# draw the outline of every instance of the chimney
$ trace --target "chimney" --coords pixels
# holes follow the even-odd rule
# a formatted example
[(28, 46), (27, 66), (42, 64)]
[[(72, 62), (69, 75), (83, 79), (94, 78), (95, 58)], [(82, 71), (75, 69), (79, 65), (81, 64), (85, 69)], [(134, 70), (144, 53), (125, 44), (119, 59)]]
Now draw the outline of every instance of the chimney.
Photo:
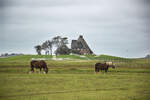
[(79, 38), (83, 38), (82, 34), (81, 36), (80, 34)]

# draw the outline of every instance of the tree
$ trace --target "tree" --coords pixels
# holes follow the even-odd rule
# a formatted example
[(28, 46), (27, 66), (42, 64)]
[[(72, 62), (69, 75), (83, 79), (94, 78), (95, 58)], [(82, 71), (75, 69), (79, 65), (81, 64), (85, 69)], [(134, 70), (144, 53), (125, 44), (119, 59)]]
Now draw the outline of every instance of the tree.
[(68, 44), (68, 38), (67, 37), (63, 37), (63, 39), (62, 37), (60, 42), (62, 42), (60, 44), (62, 45), (60, 46)]
[(68, 39), (67, 41), (68, 38), (67, 37), (63, 37), (63, 39), (61, 36), (57, 36), (52, 39), (52, 40), (54, 44), (57, 48), (65, 44), (68, 44)]
[(42, 46), (41, 45), (37, 45), (33, 48), (35, 48), (37, 53), (39, 54), (37, 55), (41, 55)]
[(46, 40), (42, 45), (42, 49), (45, 51), (45, 55), (49, 54), (48, 43)]
[(63, 44), (65, 45), (62, 45), (58, 48), (57, 49), (55, 52), (57, 56), (57, 54), (63, 55), (67, 55), (70, 54), (70, 49), (66, 46), (68, 45)]
[[(52, 39), (53, 43), (57, 48), (55, 52), (57, 55), (57, 51), (61, 50), (59, 49), (61, 48), (65, 46), (65, 48), (67, 43), (68, 45), (68, 40), (67, 39), (69, 38), (65, 37), (57, 36)], [(60, 50), (57, 50), (58, 49)]]
[(52, 40), (54, 44), (57, 48), (60, 47), (61, 44), (60, 43), (61, 39), (60, 41), (61, 37), (59, 36), (57, 36), (52, 39)]
[(49, 56), (49, 52), (50, 50), (52, 56), (52, 52), (53, 42), (54, 41), (49, 40), (45, 41), (42, 45), (42, 49), (45, 50), (45, 54), (47, 55), (48, 54)]
[(48, 47), (51, 53), (52, 56), (52, 54), (53, 42), (54, 41), (49, 40), (47, 41), (48, 43)]

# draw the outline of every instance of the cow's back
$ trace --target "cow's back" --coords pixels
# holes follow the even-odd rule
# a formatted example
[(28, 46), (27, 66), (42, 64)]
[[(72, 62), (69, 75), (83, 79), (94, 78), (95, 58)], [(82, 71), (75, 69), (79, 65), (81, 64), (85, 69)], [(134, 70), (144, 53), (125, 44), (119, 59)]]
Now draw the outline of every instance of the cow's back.
[(37, 68), (39, 68), (41, 66), (39, 61), (35, 60), (32, 60), (31, 62), (31, 66)]
[(41, 67), (42, 66), (43, 68), (47, 67), (47, 65), (45, 61), (44, 60), (40, 60), (42, 61), (39, 61)]

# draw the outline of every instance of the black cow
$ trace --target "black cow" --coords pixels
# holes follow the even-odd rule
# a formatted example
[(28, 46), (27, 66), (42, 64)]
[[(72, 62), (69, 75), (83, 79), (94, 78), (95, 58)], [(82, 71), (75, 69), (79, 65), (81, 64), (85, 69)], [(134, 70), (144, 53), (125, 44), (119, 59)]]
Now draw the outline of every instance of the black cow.
[(46, 74), (48, 73), (48, 68), (46, 62), (43, 60), (38, 60), (40, 61), (36, 60), (33, 60), (30, 62), (31, 72), (34, 72), (34, 68), (40, 69), (40, 73), (42, 69), (42, 67)]
[(95, 66), (95, 72), (98, 73), (100, 69), (101, 70), (105, 70), (105, 72), (107, 72), (109, 67), (115, 68), (115, 66), (113, 65), (109, 65), (105, 63), (96, 63)]

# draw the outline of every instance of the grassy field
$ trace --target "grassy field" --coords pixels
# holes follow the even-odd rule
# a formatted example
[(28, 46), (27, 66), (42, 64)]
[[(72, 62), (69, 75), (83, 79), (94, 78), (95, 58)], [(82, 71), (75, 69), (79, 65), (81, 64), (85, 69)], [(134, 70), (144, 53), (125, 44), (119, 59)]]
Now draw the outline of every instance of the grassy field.
[[(59, 58), (70, 58), (69, 60), (55, 61), (51, 60), (52, 56), (47, 56), (26, 55), (18, 56), (7, 58), (0, 58), (0, 100), (150, 100), (150, 59), (128, 59), (116, 57), (101, 55), (103, 56), (93, 56), (89, 55), (85, 57), (73, 56), (69, 56), (65, 55), (56, 57)], [(29, 74), (30, 69), (29, 64), (31, 58), (47, 58), (47, 62), (49, 69), (49, 74), (42, 74), (37, 73)], [(102, 73), (96, 74), (94, 72), (94, 64), (97, 62), (102, 62), (105, 60), (114, 61), (114, 63), (117, 67), (113, 69), (110, 68), (108, 73), (100, 72)]]

